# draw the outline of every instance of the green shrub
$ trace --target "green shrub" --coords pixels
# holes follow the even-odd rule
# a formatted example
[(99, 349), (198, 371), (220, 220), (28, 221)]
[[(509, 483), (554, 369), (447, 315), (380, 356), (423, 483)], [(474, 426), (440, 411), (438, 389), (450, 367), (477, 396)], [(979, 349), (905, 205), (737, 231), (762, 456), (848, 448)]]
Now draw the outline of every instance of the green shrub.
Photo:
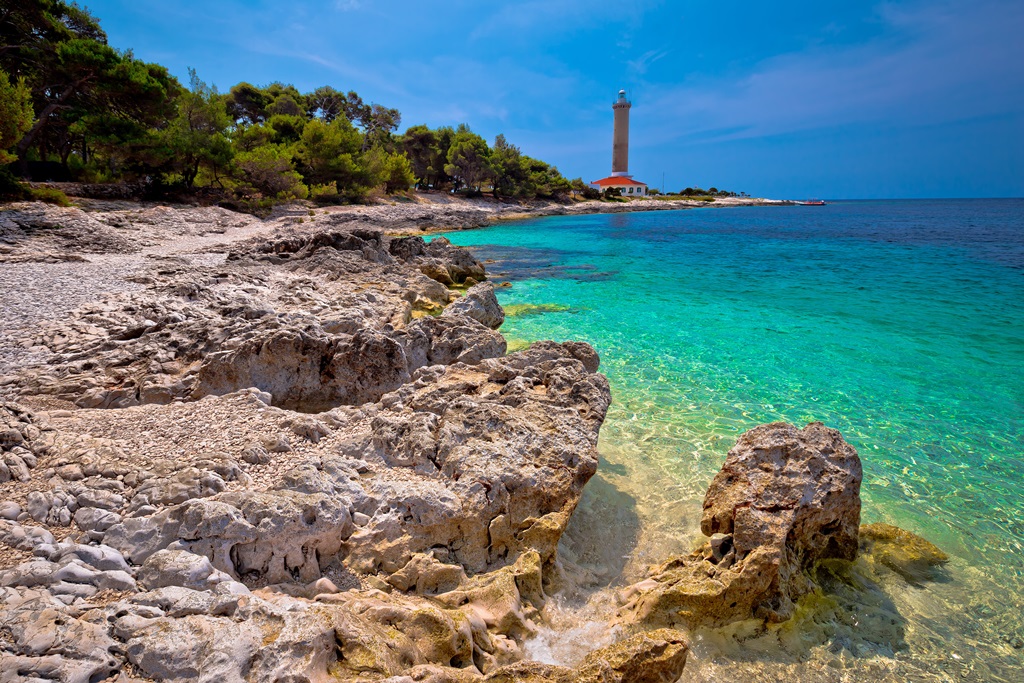
[(321, 205), (338, 204), (344, 201), (338, 190), (336, 180), (329, 183), (312, 185), (309, 188), (309, 198), (313, 201)]
[(29, 195), (31, 199), (64, 207), (70, 207), (71, 203), (68, 197), (61, 190), (50, 188), (29, 188)]

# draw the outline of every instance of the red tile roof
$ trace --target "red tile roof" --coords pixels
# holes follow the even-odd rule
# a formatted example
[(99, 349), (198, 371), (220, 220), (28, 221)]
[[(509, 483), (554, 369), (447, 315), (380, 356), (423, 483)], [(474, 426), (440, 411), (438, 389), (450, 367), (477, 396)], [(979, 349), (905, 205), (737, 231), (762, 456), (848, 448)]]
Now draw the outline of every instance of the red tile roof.
[(646, 186), (646, 184), (623, 176), (613, 176), (598, 180), (592, 181), (592, 185), (598, 185), (602, 187), (619, 186)]

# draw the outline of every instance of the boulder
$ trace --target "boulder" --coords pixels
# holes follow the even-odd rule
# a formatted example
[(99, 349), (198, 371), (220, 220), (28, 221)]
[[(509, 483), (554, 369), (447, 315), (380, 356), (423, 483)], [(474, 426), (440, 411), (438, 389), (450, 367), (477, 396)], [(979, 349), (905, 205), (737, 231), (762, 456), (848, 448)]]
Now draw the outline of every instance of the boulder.
[(619, 614), (623, 623), (648, 626), (720, 626), (733, 621), (752, 618), (778, 622), (792, 617), (797, 599), (814, 588), (807, 571), (818, 561), (828, 559), (853, 560), (857, 555), (862, 471), (857, 451), (843, 440), (839, 432), (815, 422), (800, 430), (786, 423), (773, 423), (754, 428), (741, 436), (707, 491), (701, 525), (702, 532), (714, 540), (688, 556), (674, 556), (654, 570), (651, 577), (623, 591), (622, 598), (626, 603)]
[(503, 311), (496, 298), (493, 285), (488, 282), (471, 286), (463, 296), (447, 306), (442, 313), (443, 316), (456, 315), (462, 315), (471, 318), (492, 329), (497, 329), (503, 324), (505, 316)]
[(572, 668), (533, 662), (521, 662), (503, 667), (490, 674), (484, 679), (486, 683), (675, 683), (682, 674), (689, 648), (683, 633), (669, 629), (660, 629), (651, 632), (636, 634), (610, 646), (590, 652), (580, 664)]
[(219, 583), (232, 580), (230, 576), (214, 568), (209, 558), (181, 550), (164, 549), (156, 552), (148, 558), (139, 570), (138, 579), (150, 590), (172, 586), (200, 590), (210, 589)]

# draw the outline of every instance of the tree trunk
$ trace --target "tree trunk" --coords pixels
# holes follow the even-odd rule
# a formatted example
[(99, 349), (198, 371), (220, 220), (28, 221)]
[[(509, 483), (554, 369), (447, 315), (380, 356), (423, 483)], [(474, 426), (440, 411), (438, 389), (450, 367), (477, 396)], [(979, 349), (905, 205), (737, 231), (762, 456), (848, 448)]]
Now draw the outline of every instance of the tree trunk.
[(26, 156), (28, 150), (33, 143), (36, 137), (47, 124), (50, 116), (56, 111), (63, 106), (63, 101), (73, 93), (77, 92), (90, 78), (83, 78), (70, 85), (53, 101), (47, 104), (40, 113), (36, 121), (15, 147), (15, 152), (19, 158), (22, 177), (28, 177), (28, 164)]

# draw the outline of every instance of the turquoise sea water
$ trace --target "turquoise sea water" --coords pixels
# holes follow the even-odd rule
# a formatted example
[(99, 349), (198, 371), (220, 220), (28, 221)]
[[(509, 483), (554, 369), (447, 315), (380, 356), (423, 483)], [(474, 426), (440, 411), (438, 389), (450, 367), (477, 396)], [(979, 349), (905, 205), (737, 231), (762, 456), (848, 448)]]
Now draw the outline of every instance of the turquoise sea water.
[[(822, 422), (836, 428), (860, 451), (864, 464), (864, 522), (887, 521), (927, 537), (954, 556), (948, 583), (903, 597), (911, 645), (937, 672), (945, 660), (935, 650), (960, 647), (961, 657), (950, 660), (950, 677), (1013, 680), (1020, 669), (1024, 566), (1024, 200), (836, 202), (823, 207), (757, 207), (542, 218), (447, 235), (455, 244), (474, 247), (495, 282), (511, 282), (498, 296), (510, 314), (501, 332), (514, 343), (545, 339), (589, 341), (598, 351), (613, 391), (613, 406), (601, 433), (599, 479), (580, 508), (627, 504), (609, 519), (636, 520), (635, 531), (621, 531), (626, 558), (621, 564), (595, 562), (596, 576), (615, 583), (639, 576), (643, 565), (690, 546), (696, 534), (704, 491), (739, 434), (765, 421)], [(953, 670), (972, 660), (968, 675)]]

